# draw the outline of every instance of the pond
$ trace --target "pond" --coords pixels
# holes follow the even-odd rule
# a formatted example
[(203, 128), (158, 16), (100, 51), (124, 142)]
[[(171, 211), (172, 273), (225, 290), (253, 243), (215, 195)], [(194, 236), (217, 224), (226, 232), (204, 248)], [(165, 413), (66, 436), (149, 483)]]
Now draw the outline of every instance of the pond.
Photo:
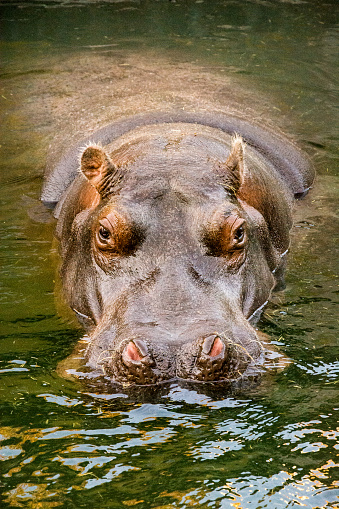
[[(1, 12), (1, 197), (2, 205), (1, 236), (1, 414), (0, 445), (2, 507), (52, 508), (192, 508), (339, 508), (338, 433), (339, 388), (338, 259), (338, 206), (337, 27), (335, 0), (179, 0), (89, 1), (81, 0), (1, 1)], [(102, 392), (61, 376), (57, 365), (70, 354), (84, 332), (54, 293), (58, 261), (53, 240), (54, 222), (39, 202), (44, 170), (63, 148), (84, 134), (117, 118), (151, 109), (168, 109), (174, 104), (184, 110), (235, 109), (254, 119), (283, 129), (311, 158), (318, 174), (313, 190), (296, 208), (285, 290), (274, 294), (258, 326), (291, 361), (285, 369), (267, 374), (259, 384), (225, 391), (172, 384), (160, 391)]]

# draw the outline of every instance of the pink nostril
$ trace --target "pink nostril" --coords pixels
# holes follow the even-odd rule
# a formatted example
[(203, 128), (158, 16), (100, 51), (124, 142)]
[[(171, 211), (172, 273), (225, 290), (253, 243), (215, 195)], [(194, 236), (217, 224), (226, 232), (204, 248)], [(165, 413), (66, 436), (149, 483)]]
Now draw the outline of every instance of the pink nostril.
[(209, 353), (210, 356), (213, 357), (217, 356), (222, 352), (223, 348), (223, 344), (220, 338), (217, 336), (214, 341), (213, 345)]
[(136, 338), (128, 343), (125, 348), (122, 355), (123, 360), (129, 362), (131, 361), (136, 362), (141, 362), (148, 354), (148, 350), (146, 345), (144, 341), (140, 339)]
[(127, 360), (135, 361), (139, 361), (140, 362), (144, 356), (142, 354), (136, 345), (133, 341), (130, 341), (126, 347), (124, 351), (124, 356), (125, 356)]
[(203, 345), (203, 352), (211, 357), (215, 357), (217, 356), (223, 351), (224, 347), (223, 343), (219, 337), (214, 335), (205, 338)]

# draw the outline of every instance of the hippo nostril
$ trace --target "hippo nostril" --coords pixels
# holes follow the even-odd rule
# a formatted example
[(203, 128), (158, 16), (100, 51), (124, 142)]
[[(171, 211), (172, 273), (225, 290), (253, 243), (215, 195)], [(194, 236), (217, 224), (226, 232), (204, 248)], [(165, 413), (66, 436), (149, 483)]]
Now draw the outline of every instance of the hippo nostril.
[(138, 349), (135, 344), (131, 341), (127, 346), (124, 351), (125, 356), (130, 360), (135, 361), (141, 361), (142, 358)]
[(215, 357), (221, 354), (224, 349), (224, 345), (219, 336), (213, 335), (212, 335), (205, 338), (202, 349), (205, 354), (210, 356), (211, 357)]
[(142, 340), (136, 339), (134, 340), (129, 342), (125, 348), (123, 352), (123, 359), (127, 361), (139, 362), (143, 361), (142, 360), (147, 354), (148, 353), (147, 348), (145, 344)]
[(220, 338), (217, 336), (214, 341), (213, 344), (213, 345), (209, 353), (209, 354), (211, 357), (215, 357), (217, 356), (223, 351), (224, 347), (224, 346)]

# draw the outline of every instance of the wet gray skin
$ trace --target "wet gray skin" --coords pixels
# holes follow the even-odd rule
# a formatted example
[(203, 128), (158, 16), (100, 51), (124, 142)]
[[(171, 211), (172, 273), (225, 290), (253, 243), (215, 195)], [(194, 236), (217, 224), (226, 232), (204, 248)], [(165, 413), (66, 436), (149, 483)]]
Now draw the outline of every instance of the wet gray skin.
[[(184, 123), (166, 123), (136, 128), (116, 139), (112, 128), (112, 143), (104, 147), (94, 144), (83, 150), (79, 172), (60, 200), (56, 210), (58, 218), (57, 235), (60, 242), (62, 262), (61, 275), (66, 298), (91, 337), (85, 358), (93, 369), (100, 367), (113, 382), (137, 384), (152, 384), (177, 378), (199, 381), (233, 380), (263, 360), (263, 348), (254, 329), (255, 321), (274, 287), (281, 284), (289, 242), (289, 231), (292, 223), (291, 212), (294, 196), (303, 194), (312, 183), (313, 173), (306, 160), (288, 141), (282, 154), (274, 135), (267, 133), (265, 140), (255, 139), (255, 130), (249, 146), (238, 136), (234, 138), (218, 129)], [(269, 157), (261, 147), (271, 143), (273, 154), (276, 141), (276, 158)], [(55, 179), (53, 172), (44, 188)], [(293, 158), (301, 163), (291, 168)]]

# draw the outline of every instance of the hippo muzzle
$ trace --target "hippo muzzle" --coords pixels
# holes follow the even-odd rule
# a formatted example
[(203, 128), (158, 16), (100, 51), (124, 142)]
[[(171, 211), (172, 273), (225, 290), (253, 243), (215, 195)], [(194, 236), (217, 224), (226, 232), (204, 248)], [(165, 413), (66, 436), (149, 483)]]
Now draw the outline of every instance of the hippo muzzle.
[(245, 318), (236, 301), (230, 301), (231, 289), (227, 291), (212, 281), (207, 280), (212, 275), (207, 270), (204, 277), (182, 267), (179, 258), (175, 267), (167, 264), (152, 277), (147, 285), (144, 280), (125, 289), (123, 296), (114, 298), (114, 304), (103, 313), (103, 318), (93, 333), (87, 353), (88, 361), (93, 368), (101, 368), (106, 375), (115, 381), (133, 384), (152, 384), (177, 379), (197, 381), (206, 381), (233, 380), (242, 375), (248, 366), (262, 360), (263, 349), (254, 329)]
[[(259, 340), (254, 331), (248, 330), (238, 335), (238, 342), (232, 341), (225, 332), (219, 334), (215, 331), (193, 341), (177, 342), (172, 343), (160, 333), (154, 340), (150, 335), (147, 339), (139, 336), (122, 339), (117, 347), (112, 346), (117, 343), (112, 340), (112, 331), (106, 331), (99, 337), (94, 337), (86, 353), (90, 364), (93, 368), (102, 368), (104, 374), (117, 382), (145, 385), (179, 379), (206, 382), (211, 381), (234, 380), (243, 374), (249, 365), (258, 364), (262, 361), (263, 349)], [(107, 345), (106, 349), (99, 345)], [(244, 343), (248, 345), (248, 348), (244, 347)]]

